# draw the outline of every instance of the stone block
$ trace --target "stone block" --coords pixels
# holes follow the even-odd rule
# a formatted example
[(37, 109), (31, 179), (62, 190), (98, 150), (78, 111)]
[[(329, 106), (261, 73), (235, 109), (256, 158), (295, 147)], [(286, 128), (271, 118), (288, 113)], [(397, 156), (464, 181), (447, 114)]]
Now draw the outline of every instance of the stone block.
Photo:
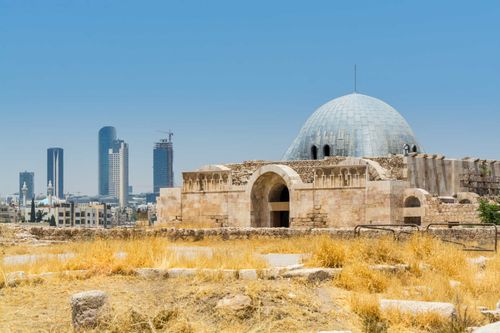
[(407, 300), (397, 300), (381, 299), (380, 304), (381, 310), (385, 311), (390, 310), (394, 310), (415, 315), (432, 312), (442, 315), (444, 317), (451, 318), (456, 312), (454, 305), (450, 303), (438, 302), (411, 301)]
[(95, 328), (99, 325), (99, 321), (103, 318), (107, 309), (107, 295), (102, 291), (94, 290), (92, 291), (88, 291), (75, 294), (71, 296), (72, 320), (74, 329), (78, 331), (84, 329)]
[(199, 269), (198, 272), (205, 275), (221, 277), (226, 278), (236, 278), (237, 276), (237, 270), (231, 269)]
[(253, 269), (243, 269), (239, 270), (239, 279), (246, 280), (257, 280), (258, 278), (257, 270)]
[(193, 268), (172, 268), (167, 270), (168, 277), (174, 278), (179, 277), (183, 277), (192, 276), (196, 275), (197, 271), (197, 269)]
[(301, 268), (303, 269), (298, 269), (284, 272), (282, 275), (283, 278), (306, 278), (310, 281), (320, 281), (328, 279), (340, 274), (341, 268), (336, 269), (334, 268)]
[(27, 278), (25, 272), (23, 271), (17, 271), (15, 272), (7, 273), (5, 277), (5, 283), (8, 287), (9, 286), (15, 285), (21, 281), (26, 279)]
[(168, 271), (164, 269), (152, 268), (139, 268), (134, 270), (135, 274), (140, 277), (149, 279), (152, 278), (164, 278), (168, 277)]
[(472, 330), (473, 333), (496, 333), (500, 332), (500, 321), (498, 322), (497, 322), (480, 327)]
[(406, 271), (410, 269), (410, 266), (406, 264), (389, 265), (385, 264), (379, 264), (375, 265), (372, 265), (368, 267), (373, 270), (391, 273), (394, 273)]

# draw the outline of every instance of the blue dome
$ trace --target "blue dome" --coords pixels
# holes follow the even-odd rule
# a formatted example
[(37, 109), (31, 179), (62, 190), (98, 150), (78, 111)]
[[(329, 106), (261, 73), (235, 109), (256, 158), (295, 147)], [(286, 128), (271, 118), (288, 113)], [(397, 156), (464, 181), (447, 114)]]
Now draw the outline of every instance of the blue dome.
[(393, 107), (378, 99), (358, 93), (354, 93), (331, 100), (317, 109), (308, 119), (283, 157), (284, 160), (296, 160), (319, 159), (330, 156), (375, 157), (386, 156), (390, 154), (402, 154), (405, 150), (413, 152), (420, 152), (421, 150), (410, 127), (406, 121)]

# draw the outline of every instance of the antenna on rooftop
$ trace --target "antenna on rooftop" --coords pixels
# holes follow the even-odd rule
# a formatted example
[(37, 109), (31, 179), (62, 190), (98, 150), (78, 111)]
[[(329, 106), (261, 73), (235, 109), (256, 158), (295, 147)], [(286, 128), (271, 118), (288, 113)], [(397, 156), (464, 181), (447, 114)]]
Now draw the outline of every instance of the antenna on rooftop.
[(356, 94), (357, 90), (357, 67), (355, 63), (354, 65), (354, 91)]

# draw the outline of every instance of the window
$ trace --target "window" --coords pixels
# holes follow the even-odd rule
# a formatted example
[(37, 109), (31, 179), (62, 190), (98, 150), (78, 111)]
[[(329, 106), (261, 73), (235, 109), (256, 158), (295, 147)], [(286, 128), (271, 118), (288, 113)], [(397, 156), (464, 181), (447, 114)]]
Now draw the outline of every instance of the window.
[(330, 156), (330, 146), (328, 145), (324, 145), (323, 149), (323, 153), (324, 157), (326, 157)]
[(317, 160), (318, 156), (318, 149), (314, 144), (311, 148), (311, 159), (313, 160)]
[(411, 150), (412, 152), (417, 153), (418, 151), (418, 149), (416, 145), (412, 145)]
[(405, 156), (409, 156), (408, 155), (410, 152), (410, 145), (408, 144), (404, 144), (403, 149), (403, 153)]

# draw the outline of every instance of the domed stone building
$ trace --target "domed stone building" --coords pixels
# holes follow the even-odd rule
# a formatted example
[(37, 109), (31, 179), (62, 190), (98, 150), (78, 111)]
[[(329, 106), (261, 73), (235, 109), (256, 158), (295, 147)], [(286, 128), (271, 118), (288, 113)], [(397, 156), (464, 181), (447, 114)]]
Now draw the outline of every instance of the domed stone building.
[(252, 161), (222, 165), (208, 165), (194, 171), (184, 172), (182, 187), (161, 189), (157, 204), (158, 222), (167, 224), (184, 223), (203, 226), (264, 227), (350, 227), (360, 224), (390, 223), (395, 224), (409, 223), (421, 225), (436, 222), (477, 222), (477, 201), (480, 196), (500, 194), (500, 162), (473, 158), (447, 159), (441, 155), (424, 153), (408, 123), (393, 107), (378, 99), (362, 94), (354, 93), (334, 99), (318, 108), (308, 119), (280, 161)]
[(305, 123), (294, 141), (285, 154), (284, 160), (295, 160), (320, 159), (331, 156), (375, 157), (401, 154), (405, 148), (409, 151), (416, 152), (421, 151), (413, 133), (407, 122), (396, 110), (386, 103), (373, 97), (357, 93), (353, 93), (332, 100), (318, 108)]

